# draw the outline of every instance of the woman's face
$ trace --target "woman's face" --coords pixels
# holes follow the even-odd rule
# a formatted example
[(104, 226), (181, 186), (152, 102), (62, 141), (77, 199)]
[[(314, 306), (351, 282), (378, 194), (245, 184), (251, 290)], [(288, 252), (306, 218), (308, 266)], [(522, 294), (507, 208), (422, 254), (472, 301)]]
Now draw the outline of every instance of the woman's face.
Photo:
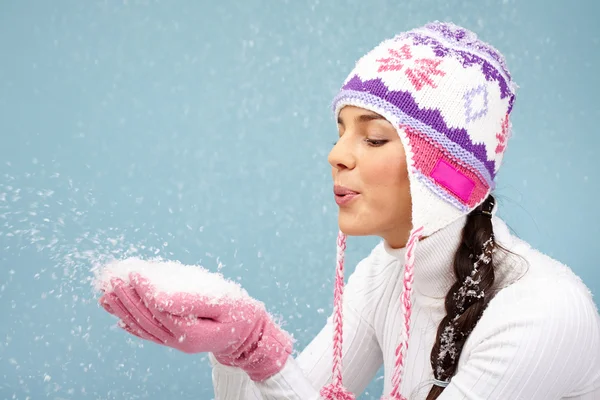
[(328, 160), (332, 167), (335, 196), (339, 209), (339, 227), (345, 234), (354, 236), (375, 235), (382, 237), (394, 248), (405, 247), (411, 227), (411, 201), (405, 152), (402, 143), (396, 130), (391, 123), (378, 114), (358, 107), (346, 106), (341, 110), (338, 120), (339, 139), (329, 154)]

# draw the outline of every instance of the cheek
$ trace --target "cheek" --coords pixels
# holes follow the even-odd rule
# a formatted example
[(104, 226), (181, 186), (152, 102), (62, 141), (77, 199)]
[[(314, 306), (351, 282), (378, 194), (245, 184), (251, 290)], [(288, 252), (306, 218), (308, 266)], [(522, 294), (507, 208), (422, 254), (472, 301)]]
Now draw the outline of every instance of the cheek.
[(369, 164), (369, 168), (363, 168), (363, 182), (368, 190), (368, 195), (366, 204), (369, 214), (376, 220), (385, 220), (395, 223), (406, 218), (410, 215), (411, 205), (410, 188), (405, 158), (403, 151), (400, 155), (397, 151), (395, 152), (385, 153), (381, 154)]
[(400, 193), (408, 190), (408, 177), (405, 159), (396, 153), (383, 154), (376, 158), (370, 163), (369, 168), (363, 169), (363, 180), (371, 189), (396, 195)]

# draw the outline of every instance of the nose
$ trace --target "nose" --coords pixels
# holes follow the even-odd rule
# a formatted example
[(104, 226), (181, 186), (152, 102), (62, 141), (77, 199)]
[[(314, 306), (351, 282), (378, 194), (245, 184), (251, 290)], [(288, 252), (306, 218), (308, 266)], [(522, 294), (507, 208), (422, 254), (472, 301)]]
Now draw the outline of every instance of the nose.
[(356, 160), (354, 155), (350, 144), (347, 138), (351, 135), (343, 134), (339, 139), (330, 152), (328, 157), (328, 161), (333, 168), (338, 170), (349, 169), (353, 169), (356, 164)]

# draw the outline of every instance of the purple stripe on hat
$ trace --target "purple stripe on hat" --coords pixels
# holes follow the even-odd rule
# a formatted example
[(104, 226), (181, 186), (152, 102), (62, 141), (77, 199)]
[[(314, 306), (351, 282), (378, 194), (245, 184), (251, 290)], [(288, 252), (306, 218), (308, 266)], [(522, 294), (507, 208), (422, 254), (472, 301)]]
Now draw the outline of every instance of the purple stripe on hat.
[[(437, 142), (442, 144), (453, 154), (473, 166), (464, 153), (456, 151), (456, 147), (449, 144), (448, 140), (444, 140), (443, 135), (451, 142), (472, 154), (484, 166), (487, 171), (483, 176), (491, 183), (495, 176), (495, 161), (487, 159), (486, 147), (482, 144), (473, 144), (466, 130), (459, 128), (449, 128), (438, 109), (421, 109), (416, 102), (410, 92), (400, 91), (390, 91), (380, 78), (378, 78), (364, 82), (356, 75), (343, 86), (342, 91), (338, 96), (342, 96), (344, 91), (352, 91), (368, 93), (392, 105), (413, 120), (408, 120), (401, 115), (397, 115), (403, 123), (415, 126), (415, 120), (419, 121), (425, 125), (432, 128), (428, 130), (421, 127), (418, 128)], [(349, 97), (356, 97), (349, 93)], [(337, 97), (333, 104), (338, 102)], [(366, 99), (368, 104), (370, 99)]]

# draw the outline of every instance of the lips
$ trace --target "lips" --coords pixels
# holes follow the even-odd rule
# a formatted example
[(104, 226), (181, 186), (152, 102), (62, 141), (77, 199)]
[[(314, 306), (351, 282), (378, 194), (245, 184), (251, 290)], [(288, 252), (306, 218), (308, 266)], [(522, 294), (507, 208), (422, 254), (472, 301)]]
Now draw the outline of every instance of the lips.
[(335, 185), (334, 188), (334, 194), (337, 196), (342, 196), (346, 195), (359, 194), (358, 192), (345, 187), (340, 185)]
[(340, 206), (346, 205), (351, 201), (355, 199), (360, 193), (348, 188), (339, 185), (335, 185), (334, 188), (335, 202)]

